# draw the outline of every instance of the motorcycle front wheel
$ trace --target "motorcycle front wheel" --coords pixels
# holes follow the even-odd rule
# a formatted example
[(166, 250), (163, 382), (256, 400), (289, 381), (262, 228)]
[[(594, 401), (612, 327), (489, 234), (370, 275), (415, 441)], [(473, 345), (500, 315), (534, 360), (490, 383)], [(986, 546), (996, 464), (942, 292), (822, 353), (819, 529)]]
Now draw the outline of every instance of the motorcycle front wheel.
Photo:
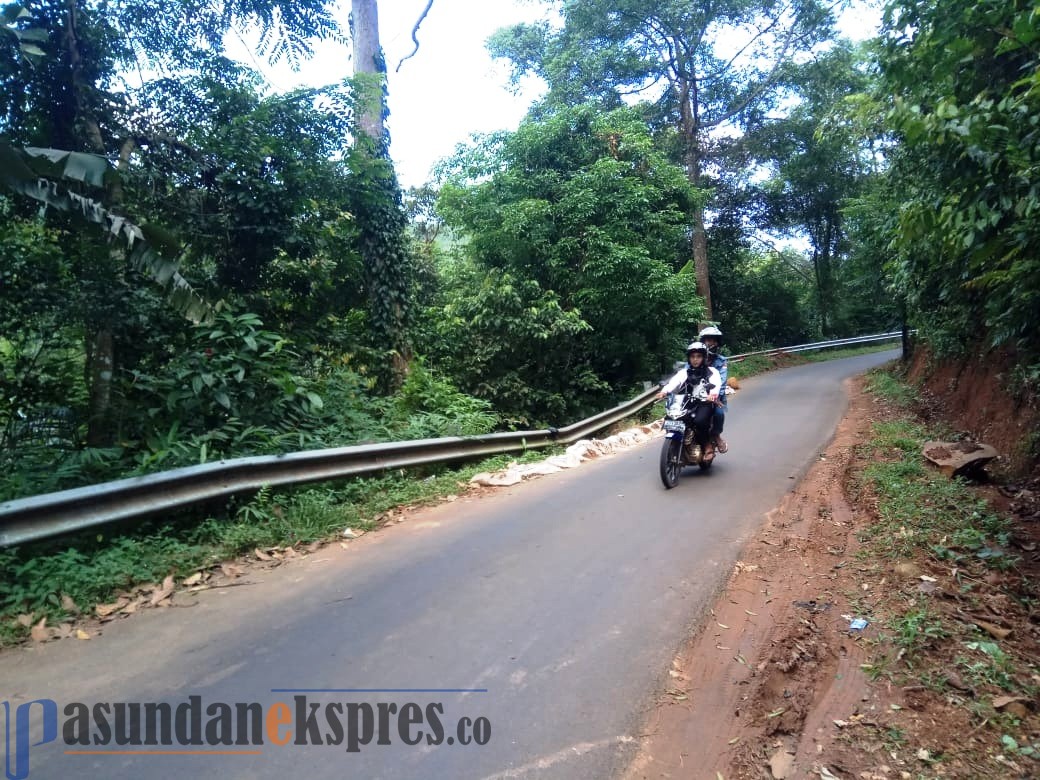
[(662, 482), (666, 489), (673, 489), (678, 483), (679, 477), (683, 467), (682, 458), (682, 437), (666, 438), (663, 443), (660, 458), (660, 474)]

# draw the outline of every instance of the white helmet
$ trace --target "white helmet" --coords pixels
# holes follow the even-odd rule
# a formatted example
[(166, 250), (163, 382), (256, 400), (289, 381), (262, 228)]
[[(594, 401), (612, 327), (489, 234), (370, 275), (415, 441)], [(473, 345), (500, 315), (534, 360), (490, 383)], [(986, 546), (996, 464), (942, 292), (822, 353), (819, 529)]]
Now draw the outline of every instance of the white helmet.
[(691, 352), (698, 351), (704, 353), (705, 358), (707, 357), (708, 349), (706, 345), (699, 341), (695, 341), (688, 345), (686, 350), (687, 358)]
[(722, 340), (723, 334), (719, 328), (715, 326), (707, 326), (702, 328), (697, 338), (702, 340), (706, 337), (714, 337), (715, 343), (707, 348), (707, 357), (714, 361), (718, 355)]
[(698, 333), (698, 340), (702, 340), (706, 336), (712, 336), (716, 337), (721, 341), (723, 335), (720, 329), (715, 326), (706, 326)]

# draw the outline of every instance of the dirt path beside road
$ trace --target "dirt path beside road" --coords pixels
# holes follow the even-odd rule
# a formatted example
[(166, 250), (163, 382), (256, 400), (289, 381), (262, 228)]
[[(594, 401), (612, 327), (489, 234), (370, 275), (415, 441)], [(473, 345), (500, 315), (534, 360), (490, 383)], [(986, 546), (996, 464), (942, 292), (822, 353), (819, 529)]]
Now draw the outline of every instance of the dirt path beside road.
[[(1031, 777), (1037, 765), (1027, 752), (1001, 751), (1001, 733), (1037, 737), (1036, 701), (1018, 697), (1002, 697), (1018, 703), (1001, 710), (1001, 691), (972, 690), (956, 674), (967, 644), (949, 639), (937, 643), (922, 667), (909, 670), (891, 645), (892, 631), (879, 616), (891, 616), (915, 603), (913, 593), (938, 591), (940, 602), (961, 604), (934, 561), (899, 562), (856, 555), (874, 522), (877, 506), (871, 496), (851, 488), (868, 455), (856, 446), (871, 439), (873, 422), (887, 417), (886, 403), (865, 392), (863, 378), (848, 380), (849, 408), (828, 448), (745, 547), (726, 588), (696, 634), (674, 659), (668, 680), (642, 729), (640, 752), (623, 777), (731, 780), (738, 778), (980, 778)], [(1035, 646), (1037, 637), (1031, 611), (1009, 609), (996, 633)], [(1018, 566), (1023, 592), (1028, 592), (1031, 575), (1023, 568), (1036, 564), (1036, 556), (1025, 555)], [(870, 658), (880, 652), (895, 660), (890, 672), (879, 675)], [(946, 681), (935, 686), (916, 684), (915, 673)], [(1035, 540), (1023, 542), (1018, 528), (1020, 551), (1037, 550)], [(854, 630), (852, 619), (868, 617), (866, 629)]]
[(836, 760), (835, 722), (855, 712), (876, 713), (882, 705), (859, 668), (867, 657), (844, 615), (852, 614), (843, 592), (859, 586), (856, 571), (852, 513), (843, 496), (842, 482), (853, 455), (853, 446), (865, 436), (870, 420), (871, 400), (854, 380), (850, 385), (850, 406), (830, 446), (797, 487), (769, 517), (760, 534), (749, 543), (729, 582), (699, 634), (674, 660), (671, 685), (648, 720), (643, 748), (627, 776), (631, 778), (690, 777), (760, 777), (771, 760), (781, 776), (801, 777)]

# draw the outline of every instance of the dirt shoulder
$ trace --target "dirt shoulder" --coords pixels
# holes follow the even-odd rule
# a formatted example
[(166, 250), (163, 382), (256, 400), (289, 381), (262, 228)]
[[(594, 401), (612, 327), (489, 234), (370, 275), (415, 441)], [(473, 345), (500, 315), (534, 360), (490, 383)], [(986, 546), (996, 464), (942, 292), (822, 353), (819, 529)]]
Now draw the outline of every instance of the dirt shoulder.
[[(674, 660), (669, 681), (645, 723), (641, 749), (625, 778), (801, 778), (1036, 777), (1040, 767), (1029, 755), (1029, 740), (1040, 736), (1040, 726), (1030, 696), (1005, 696), (1013, 702), (999, 701), (1001, 692), (1033, 690), (1040, 679), (1028, 658), (1040, 659), (1029, 599), (1006, 595), (1023, 566), (1035, 566), (1035, 542), (1023, 542), (1017, 570), (973, 594), (969, 603), (959, 599), (935, 559), (877, 559), (869, 541), (876, 528), (878, 500), (856, 477), (877, 456), (860, 445), (872, 437), (873, 424), (896, 413), (864, 390), (863, 378), (849, 381), (850, 407), (826, 451), (801, 482), (768, 517), (760, 533), (748, 543), (724, 590), (700, 629)], [(919, 598), (945, 602), (922, 608), (976, 614), (976, 597), (1003, 596), (1002, 606), (984, 612), (996, 633), (1018, 637), (1017, 658), (1025, 660), (1005, 687), (986, 688), (974, 678), (964, 682), (955, 670), (971, 644), (928, 634), (931, 623), (907, 626), (901, 617)], [(1013, 734), (1018, 753), (1000, 749), (1002, 736)], [(852, 618), (867, 618), (865, 629), (853, 630)], [(896, 629), (910, 632), (899, 645)]]

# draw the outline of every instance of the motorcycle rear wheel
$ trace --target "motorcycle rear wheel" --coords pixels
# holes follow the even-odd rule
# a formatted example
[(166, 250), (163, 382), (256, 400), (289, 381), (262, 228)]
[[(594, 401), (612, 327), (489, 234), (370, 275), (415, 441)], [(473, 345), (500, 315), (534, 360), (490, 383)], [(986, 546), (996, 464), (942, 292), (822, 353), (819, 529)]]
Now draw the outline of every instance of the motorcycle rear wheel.
[(660, 456), (660, 474), (662, 482), (667, 490), (676, 487), (683, 467), (682, 452), (682, 437), (666, 438), (663, 444)]

